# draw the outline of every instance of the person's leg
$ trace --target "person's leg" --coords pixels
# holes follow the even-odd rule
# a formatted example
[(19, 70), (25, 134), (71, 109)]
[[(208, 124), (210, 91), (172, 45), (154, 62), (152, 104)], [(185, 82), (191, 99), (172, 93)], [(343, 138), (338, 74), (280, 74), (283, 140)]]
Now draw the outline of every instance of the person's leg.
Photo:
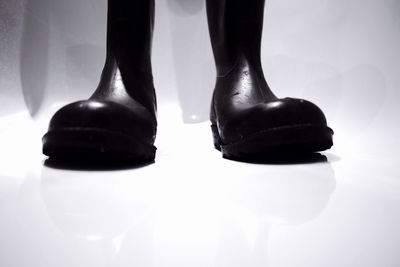
[(73, 159), (97, 159), (128, 160), (138, 162), (154, 160), (156, 148), (154, 146), (157, 125), (156, 118), (156, 100), (153, 82), (151, 63), (151, 47), (154, 19), (154, 0), (108, 0), (107, 48), (107, 56), (105, 65), (98, 88), (89, 100), (73, 103), (64, 107), (55, 114), (51, 120), (48, 133), (43, 137), (43, 152), (52, 158)]
[(317, 106), (305, 100), (289, 98), (279, 99), (273, 94), (268, 86), (263, 73), (260, 56), (265, 0), (207, 0), (207, 10), (210, 34), (217, 70), (217, 80), (212, 102), (211, 113), (212, 128), (215, 147), (222, 150), (224, 156), (232, 158), (261, 157), (273, 157), (277, 154), (297, 153), (321, 151), (331, 147), (333, 131), (328, 127), (324, 114)]

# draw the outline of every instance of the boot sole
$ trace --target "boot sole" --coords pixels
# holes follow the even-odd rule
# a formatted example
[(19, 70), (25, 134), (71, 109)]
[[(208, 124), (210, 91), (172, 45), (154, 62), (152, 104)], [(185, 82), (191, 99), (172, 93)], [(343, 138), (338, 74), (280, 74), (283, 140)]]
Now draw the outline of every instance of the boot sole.
[(67, 129), (53, 130), (48, 132), (43, 138), (43, 153), (53, 159), (58, 159), (62, 160), (88, 162), (99, 161), (106, 160), (104, 161), (142, 163), (154, 161), (156, 150), (155, 146), (145, 144), (132, 137), (119, 132), (93, 128), (65, 128)]
[(292, 156), (295, 154), (304, 154), (323, 151), (333, 147), (333, 130), (326, 126), (309, 125), (298, 125), (273, 128), (265, 131), (258, 132), (243, 138), (240, 141), (228, 144), (223, 144), (216, 125), (211, 125), (214, 139), (214, 145), (216, 149), (220, 150), (225, 158), (238, 159), (245, 159), (270, 158)]

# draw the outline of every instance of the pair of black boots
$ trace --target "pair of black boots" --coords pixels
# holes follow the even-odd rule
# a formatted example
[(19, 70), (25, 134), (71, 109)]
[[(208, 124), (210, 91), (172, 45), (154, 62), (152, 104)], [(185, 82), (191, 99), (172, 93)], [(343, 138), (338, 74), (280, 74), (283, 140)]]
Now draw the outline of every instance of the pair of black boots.
[[(331, 148), (333, 132), (328, 126), (323, 112), (315, 105), (305, 100), (289, 98), (279, 99), (272, 93), (265, 80), (261, 64), (260, 54), (265, 0), (207, 0), (207, 10), (210, 34), (217, 70), (217, 80), (212, 101), (210, 118), (215, 147), (221, 150), (225, 157), (238, 159), (260, 157), (272, 157), (288, 153), (307, 153), (325, 150)], [(89, 100), (73, 103), (60, 109), (51, 120), (48, 133), (43, 138), (43, 153), (55, 159), (108, 159), (120, 161), (149, 162), (154, 160), (156, 149), (154, 145), (157, 127), (156, 113), (157, 107), (151, 67), (151, 46), (154, 21), (155, 0), (108, 0), (107, 58), (99, 86)]]

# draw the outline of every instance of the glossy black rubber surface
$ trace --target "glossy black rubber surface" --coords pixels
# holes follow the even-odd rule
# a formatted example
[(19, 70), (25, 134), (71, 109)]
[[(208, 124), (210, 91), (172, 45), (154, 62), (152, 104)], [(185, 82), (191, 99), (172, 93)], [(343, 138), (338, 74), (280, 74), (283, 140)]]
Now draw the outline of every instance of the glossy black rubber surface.
[(43, 139), (43, 153), (52, 158), (78, 159), (82, 160), (111, 158), (116, 161), (129, 159), (133, 161), (141, 162), (154, 160), (156, 149), (154, 145), (157, 129), (156, 111), (157, 107), (151, 65), (151, 47), (154, 19), (154, 0), (108, 0), (107, 50), (107, 57), (99, 85), (92, 96), (87, 100), (76, 102), (68, 105), (59, 110), (51, 119), (48, 132)]
[(333, 132), (327, 125), (325, 116), (319, 107), (309, 101), (293, 98), (277, 98), (267, 84), (262, 68), (260, 56), (265, 0), (241, 0), (221, 1), (207, 0), (207, 11), (211, 38), (217, 71), (217, 80), (212, 100), (210, 117), (214, 139), (214, 144), (216, 148), (221, 150), (224, 156), (229, 158), (262, 157), (288, 153), (298, 153), (322, 151), (330, 148), (333, 144), (332, 140)]
[(154, 160), (156, 149), (154, 146), (142, 142), (133, 136), (123, 134), (119, 132), (115, 132), (103, 129), (89, 128), (64, 128), (66, 129), (50, 131), (44, 136), (43, 140), (46, 145), (44, 147), (44, 153), (50, 155), (56, 159), (65, 159), (70, 161), (73, 159), (79, 161), (98, 161), (114, 160), (118, 159), (122, 161), (126, 161), (145, 162)]
[(292, 126), (278, 127), (254, 133), (240, 140), (226, 145), (222, 143), (218, 134), (218, 130), (216, 126), (212, 126), (212, 130), (214, 135), (214, 142), (215, 148), (221, 151), (224, 157), (229, 158), (243, 158), (248, 159), (255, 158), (292, 156), (297, 154), (300, 155), (321, 151), (328, 149), (333, 145), (332, 140), (333, 131), (328, 127), (324, 126), (302, 125), (294, 125)]

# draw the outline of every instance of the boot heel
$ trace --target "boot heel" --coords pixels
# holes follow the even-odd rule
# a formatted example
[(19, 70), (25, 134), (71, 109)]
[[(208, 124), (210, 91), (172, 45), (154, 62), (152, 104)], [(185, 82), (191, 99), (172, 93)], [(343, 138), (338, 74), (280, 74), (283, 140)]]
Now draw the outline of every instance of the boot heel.
[(211, 125), (211, 128), (213, 136), (214, 146), (217, 150), (221, 150), (222, 141), (218, 131), (218, 129), (217, 125)]

